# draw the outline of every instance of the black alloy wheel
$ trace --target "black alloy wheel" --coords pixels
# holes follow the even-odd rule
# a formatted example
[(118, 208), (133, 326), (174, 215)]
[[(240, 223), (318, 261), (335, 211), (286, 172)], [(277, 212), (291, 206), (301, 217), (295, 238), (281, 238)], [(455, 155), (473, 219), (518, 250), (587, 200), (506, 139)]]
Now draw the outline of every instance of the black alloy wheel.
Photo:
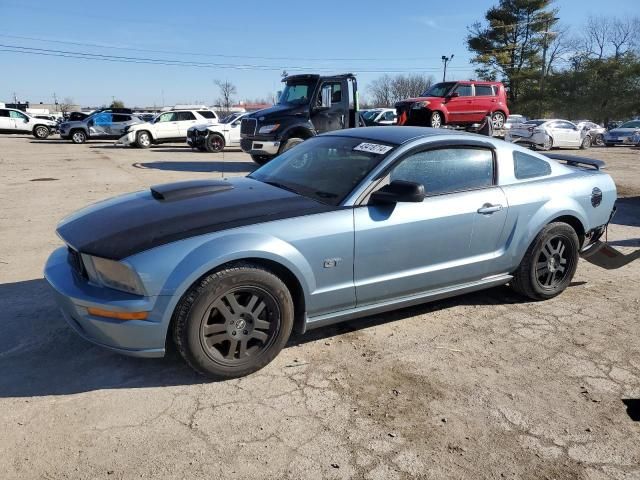
[(225, 141), (220, 135), (216, 134), (209, 134), (205, 141), (205, 147), (208, 152), (212, 153), (216, 153), (220, 152), (224, 149), (225, 145)]
[(280, 312), (277, 302), (273, 296), (265, 290), (255, 287), (240, 287), (226, 292), (211, 303), (206, 310), (201, 323), (200, 338), (204, 351), (213, 361), (232, 366), (237, 366), (249, 363), (272, 344), (280, 328)]
[(554, 290), (563, 282), (566, 276), (571, 270), (572, 256), (569, 254), (572, 248), (562, 236), (555, 236), (548, 239), (539, 253), (536, 265), (536, 278), (539, 286), (543, 289)]

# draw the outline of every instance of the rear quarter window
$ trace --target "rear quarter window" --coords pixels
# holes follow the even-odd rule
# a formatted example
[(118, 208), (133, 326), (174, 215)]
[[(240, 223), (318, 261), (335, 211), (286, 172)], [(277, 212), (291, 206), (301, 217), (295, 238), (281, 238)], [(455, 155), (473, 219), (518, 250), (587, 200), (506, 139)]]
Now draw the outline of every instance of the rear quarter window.
[(209, 119), (214, 119), (216, 118), (215, 114), (211, 111), (198, 111), (199, 114), (203, 117)]
[(551, 167), (549, 163), (537, 157), (518, 151), (514, 151), (513, 154), (515, 178), (520, 179), (527, 179), (547, 176), (551, 174)]

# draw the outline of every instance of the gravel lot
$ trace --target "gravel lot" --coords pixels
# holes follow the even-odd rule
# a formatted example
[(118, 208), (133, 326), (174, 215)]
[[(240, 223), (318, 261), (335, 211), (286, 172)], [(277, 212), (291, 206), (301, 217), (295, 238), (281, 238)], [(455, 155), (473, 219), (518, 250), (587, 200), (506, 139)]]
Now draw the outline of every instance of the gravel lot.
[[(255, 166), (241, 151), (218, 154), (194, 153), (180, 145), (163, 145), (146, 150), (124, 149), (102, 141), (77, 146), (60, 140), (0, 136), (0, 473), (2, 479), (264, 478), (465, 479), (640, 479), (640, 261), (616, 271), (604, 271), (582, 261), (571, 287), (560, 297), (540, 304), (523, 300), (505, 287), (356, 321), (295, 337), (271, 365), (248, 378), (210, 384), (191, 372), (174, 353), (161, 360), (133, 359), (110, 353), (76, 338), (57, 311), (41, 273), (48, 254), (61, 243), (53, 230), (64, 215), (99, 199), (169, 181), (201, 177), (244, 174)], [(640, 246), (640, 151), (631, 148), (593, 149), (585, 154), (606, 160), (624, 198), (608, 237), (623, 249)]]

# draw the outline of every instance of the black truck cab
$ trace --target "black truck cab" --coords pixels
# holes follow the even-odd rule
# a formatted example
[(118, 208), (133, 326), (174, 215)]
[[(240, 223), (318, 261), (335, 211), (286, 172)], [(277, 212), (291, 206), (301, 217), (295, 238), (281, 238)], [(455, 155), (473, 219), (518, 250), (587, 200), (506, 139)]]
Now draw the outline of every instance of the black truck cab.
[(345, 74), (333, 76), (322, 76), (315, 74), (286, 76), (283, 80), (285, 86), (276, 105), (243, 117), (241, 125), (241, 149), (250, 154), (255, 162), (262, 165), (277, 155), (310, 137), (324, 132), (359, 126), (357, 83), (354, 74)]

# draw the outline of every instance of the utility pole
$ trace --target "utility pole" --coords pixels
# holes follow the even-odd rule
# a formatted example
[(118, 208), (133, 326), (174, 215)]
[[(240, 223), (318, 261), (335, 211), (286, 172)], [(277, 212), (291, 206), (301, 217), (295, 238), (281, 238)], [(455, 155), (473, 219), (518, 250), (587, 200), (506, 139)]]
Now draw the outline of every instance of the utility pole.
[(58, 112), (58, 105), (57, 96), (55, 92), (53, 94), (54, 104), (56, 107), (56, 112)]
[(454, 58), (454, 54), (449, 55), (448, 57), (444, 55), (441, 57), (444, 65), (443, 78), (443, 82), (446, 81), (446, 76), (447, 64)]

